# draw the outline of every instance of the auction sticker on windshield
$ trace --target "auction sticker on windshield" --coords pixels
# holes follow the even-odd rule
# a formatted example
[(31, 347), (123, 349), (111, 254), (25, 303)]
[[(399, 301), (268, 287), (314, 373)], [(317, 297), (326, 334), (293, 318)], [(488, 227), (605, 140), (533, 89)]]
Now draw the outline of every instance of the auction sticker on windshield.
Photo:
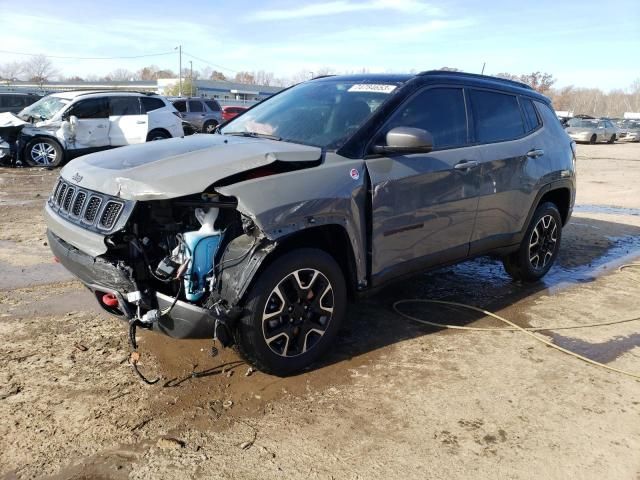
[(349, 88), (347, 92), (373, 92), (389, 94), (393, 92), (398, 86), (393, 85), (375, 84), (355, 84)]

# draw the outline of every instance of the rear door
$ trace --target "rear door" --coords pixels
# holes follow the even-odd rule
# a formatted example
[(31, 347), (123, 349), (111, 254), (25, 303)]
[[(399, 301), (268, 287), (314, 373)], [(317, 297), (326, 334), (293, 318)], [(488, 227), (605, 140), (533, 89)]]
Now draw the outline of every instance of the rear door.
[(67, 143), (67, 148), (72, 149), (97, 148), (109, 146), (109, 129), (108, 106), (106, 98), (102, 97), (79, 100), (71, 107), (68, 114), (71, 122), (69, 132), (70, 136), (65, 139)]
[(111, 146), (121, 146), (133, 144), (145, 143), (148, 131), (148, 121), (147, 114), (142, 112), (139, 97), (133, 96), (115, 96), (109, 97), (109, 121), (110, 125), (109, 134)]
[(479, 171), (479, 189), (478, 212), (471, 244), (471, 255), (512, 243), (512, 236), (521, 230), (547, 170), (544, 138), (538, 113), (530, 100), (513, 94), (490, 90), (467, 88), (472, 121), (472, 136), (481, 153), (481, 165)]
[(384, 145), (384, 137), (390, 129), (401, 126), (421, 128), (430, 132), (434, 140), (433, 152), (426, 153), (386, 156), (366, 159), (366, 165), (371, 179), (372, 199), (372, 280), (376, 285), (391, 277), (433, 265), (464, 258), (467, 254), (477, 208), (477, 178), (474, 166), (479, 164), (480, 158), (477, 147), (468, 146), (468, 128), (463, 88), (429, 87), (415, 94), (396, 110), (373, 142)]
[(184, 118), (189, 122), (201, 130), (203, 127), (206, 114), (204, 104), (199, 100), (187, 100), (188, 108), (188, 112)]

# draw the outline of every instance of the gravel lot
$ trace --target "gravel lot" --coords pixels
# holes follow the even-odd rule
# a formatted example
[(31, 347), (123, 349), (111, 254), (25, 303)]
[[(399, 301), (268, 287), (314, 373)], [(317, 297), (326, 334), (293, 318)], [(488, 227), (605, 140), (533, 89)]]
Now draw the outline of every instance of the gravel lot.
[[(248, 370), (232, 350), (211, 357), (211, 341), (175, 341), (147, 332), (140, 333), (144, 371), (162, 378), (154, 387), (141, 384), (125, 361), (128, 353), (124, 324), (100, 311), (87, 291), (50, 258), (41, 210), (58, 172), (39, 169), (0, 169), (0, 475), (4, 478), (110, 479), (203, 478), (420, 479), (515, 478), (640, 479), (640, 381), (576, 361), (519, 333), (441, 331), (407, 322), (391, 311), (391, 303), (402, 298), (433, 298), (464, 302), (492, 310), (523, 326), (575, 325), (640, 316), (640, 269), (617, 271), (618, 265), (640, 259), (640, 145), (636, 144), (578, 145), (579, 189), (576, 212), (565, 230), (559, 263), (540, 285), (524, 286), (511, 282), (496, 260), (480, 259), (425, 275), (393, 286), (371, 299), (351, 306), (339, 343), (324, 364), (304, 374), (284, 380)], [(598, 328), (544, 333), (546, 339), (612, 366), (640, 373), (640, 321)], [(498, 326), (495, 321), (459, 311), (422, 305), (411, 309), (422, 318), (480, 326)]]

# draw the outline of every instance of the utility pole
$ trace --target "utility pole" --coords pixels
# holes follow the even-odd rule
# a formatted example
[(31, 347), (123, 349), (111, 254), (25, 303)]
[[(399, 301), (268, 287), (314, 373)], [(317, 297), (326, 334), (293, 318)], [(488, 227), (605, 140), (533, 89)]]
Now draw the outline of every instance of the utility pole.
[(178, 46), (179, 52), (179, 96), (181, 97), (183, 93), (182, 88), (182, 46), (180, 45)]
[(486, 66), (486, 62), (484, 62), (482, 68), (481, 74), (484, 74), (485, 66)]
[(194, 96), (193, 89), (193, 67), (191, 59), (189, 62), (190, 64), (190, 96)]

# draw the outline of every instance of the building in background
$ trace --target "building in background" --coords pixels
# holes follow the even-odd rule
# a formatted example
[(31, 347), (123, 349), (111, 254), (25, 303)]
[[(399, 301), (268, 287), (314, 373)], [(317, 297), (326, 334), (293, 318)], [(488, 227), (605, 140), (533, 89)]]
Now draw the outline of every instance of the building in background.
[[(167, 95), (169, 89), (178, 84), (180, 80), (176, 79), (161, 79), (150, 81), (100, 81), (96, 82), (82, 81), (74, 81), (46, 82), (41, 85), (37, 82), (0, 80), (0, 91), (14, 91), (38, 93), (42, 94), (73, 90), (129, 90)], [(250, 106), (282, 90), (282, 87), (252, 85), (226, 81), (204, 80), (193, 80), (193, 96), (201, 96), (215, 99), (223, 106)], [(191, 92), (183, 90), (183, 96), (190, 96)]]

